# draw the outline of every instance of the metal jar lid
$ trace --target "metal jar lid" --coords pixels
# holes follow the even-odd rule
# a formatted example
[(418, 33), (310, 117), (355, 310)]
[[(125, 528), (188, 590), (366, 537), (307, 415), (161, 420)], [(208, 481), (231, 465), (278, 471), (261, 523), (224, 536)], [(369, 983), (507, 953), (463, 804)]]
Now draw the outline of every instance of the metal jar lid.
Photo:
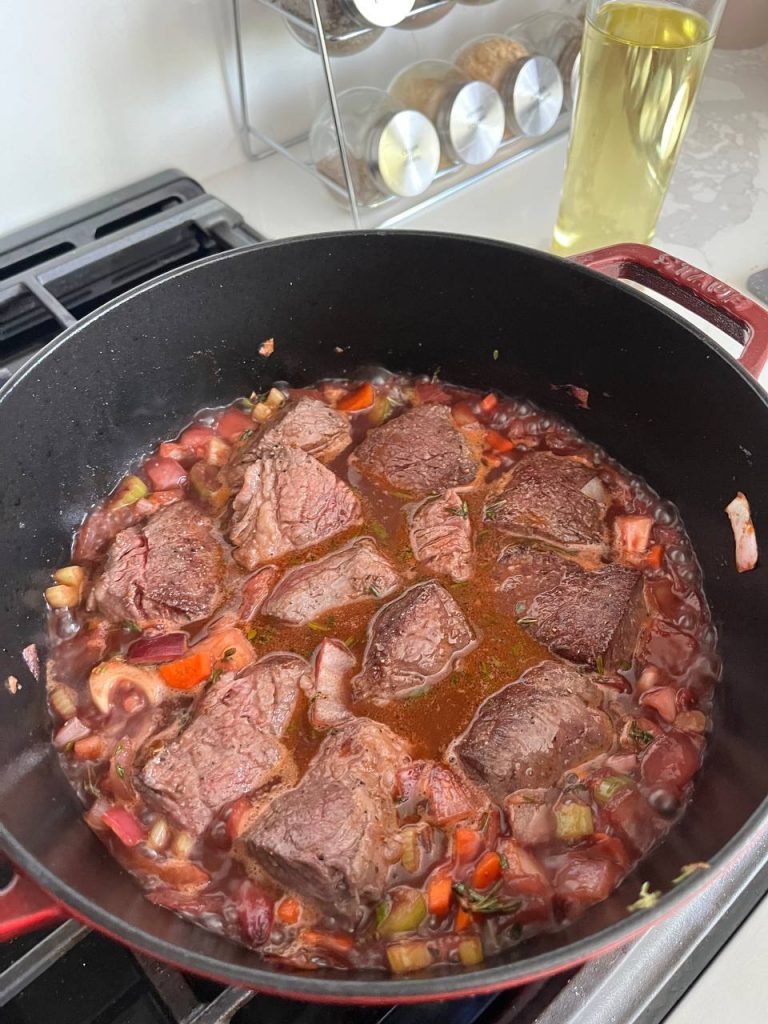
[(438, 116), (438, 129), (447, 146), (449, 153), (455, 160), (470, 165), (482, 164), (492, 158), (501, 143), (505, 128), (505, 111), (500, 95), (494, 87), (484, 81), (473, 81), (461, 85), (450, 93), (441, 106)]
[(382, 27), (390, 27), (398, 24), (410, 14), (415, 4), (415, 0), (350, 0), (350, 4), (366, 22), (372, 25)]
[(417, 196), (424, 192), (434, 180), (440, 161), (440, 145), (437, 132), (429, 119), (419, 112), (411, 110), (402, 110), (385, 118), (371, 134), (369, 156), (370, 168), (375, 180), (386, 192), (405, 197)]
[(544, 135), (554, 126), (562, 109), (564, 92), (562, 79), (558, 67), (550, 58), (540, 55), (534, 55), (518, 61), (507, 74), (502, 85), (502, 94), (506, 109), (508, 127), (515, 134), (532, 137)]

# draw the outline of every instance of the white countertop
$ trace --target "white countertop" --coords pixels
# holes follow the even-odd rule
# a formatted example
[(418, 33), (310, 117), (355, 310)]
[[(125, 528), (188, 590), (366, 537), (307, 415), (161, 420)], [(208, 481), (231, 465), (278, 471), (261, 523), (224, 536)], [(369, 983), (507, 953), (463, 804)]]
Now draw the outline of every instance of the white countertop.
[[(768, 48), (752, 51), (713, 53), (676, 173), (662, 215), (655, 244), (745, 291), (749, 274), (768, 266)], [(405, 221), (402, 227), (459, 232), (507, 240), (547, 249), (557, 209), (566, 145), (562, 138), (528, 158), (497, 173)], [(768, 900), (764, 900), (668, 1017), (667, 1024), (706, 1024), (727, 1019), (739, 1024), (764, 1024), (768, 1017)], [(272, 237), (349, 227), (349, 223), (319, 190), (317, 207), (307, 216), (307, 204), (292, 204), (286, 194), (289, 188), (301, 187), (305, 174), (276, 157), (244, 165), (205, 180), (206, 187), (238, 210), (253, 227)]]

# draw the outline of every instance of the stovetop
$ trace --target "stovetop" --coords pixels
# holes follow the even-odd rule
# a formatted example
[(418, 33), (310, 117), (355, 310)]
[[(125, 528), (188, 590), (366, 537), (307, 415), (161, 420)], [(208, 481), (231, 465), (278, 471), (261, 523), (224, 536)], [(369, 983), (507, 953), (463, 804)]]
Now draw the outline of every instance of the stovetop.
[[(682, 910), (631, 943), (577, 970), (502, 993), (452, 1001), (388, 1008), (323, 1006), (272, 997), (195, 978), (136, 953), (72, 920), (0, 945), (0, 1019), (5, 1024), (296, 1024), (540, 1024), (659, 1024), (768, 891), (768, 838), (763, 834)], [(258, 232), (244, 223), (240, 215), (180, 172), (168, 171), (69, 211), (0, 240), (0, 383), (59, 332), (108, 300), (161, 273), (203, 257), (261, 240)], [(0, 890), (9, 877), (0, 871)]]

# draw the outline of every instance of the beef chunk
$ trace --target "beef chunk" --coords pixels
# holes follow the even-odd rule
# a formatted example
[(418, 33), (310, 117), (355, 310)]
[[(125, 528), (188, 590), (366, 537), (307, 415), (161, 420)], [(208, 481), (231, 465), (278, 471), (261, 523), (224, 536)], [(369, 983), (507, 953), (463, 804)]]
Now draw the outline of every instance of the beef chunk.
[(356, 466), (362, 473), (390, 490), (406, 492), (416, 498), (452, 487), (473, 483), (480, 462), (465, 436), (455, 425), (449, 409), (441, 405), (424, 405), (412, 409), (370, 431), (350, 457), (350, 464)]
[(400, 585), (400, 576), (387, 559), (380, 553), (372, 539), (362, 538), (316, 561), (289, 570), (275, 588), (263, 608), (263, 613), (293, 624), (304, 624), (333, 609), (343, 607), (366, 598), (378, 598), (386, 596)]
[(482, 704), (467, 731), (453, 746), (454, 754), (469, 778), (485, 786), (495, 800), (501, 803), (508, 794), (519, 789), (553, 786), (563, 773), (609, 749), (616, 737), (610, 718), (598, 707), (601, 697), (597, 688), (575, 670), (559, 663), (548, 661), (531, 668), (517, 680), (491, 696)]
[(234, 500), (229, 536), (236, 549), (233, 557), (249, 570), (259, 564), (325, 540), (360, 522), (360, 502), (349, 487), (315, 459), (301, 450), (278, 445), (263, 448), (253, 463), (246, 469), (243, 485)]
[(574, 459), (545, 452), (534, 452), (523, 457), (503, 479), (501, 485), (486, 501), (485, 518), (500, 528), (522, 539), (535, 540), (568, 550), (585, 550), (599, 553), (606, 547), (607, 539), (603, 505), (582, 492), (582, 488), (595, 476), (595, 471)]
[(513, 546), (505, 551), (499, 562), (500, 592), (507, 596), (517, 619), (523, 619), (532, 635), (556, 654), (594, 668), (601, 662), (609, 669), (631, 659), (645, 612), (642, 595), (642, 575), (638, 571), (618, 565), (607, 565), (598, 570), (587, 571), (574, 562), (557, 555), (522, 546)]
[(224, 473), (229, 486), (235, 488), (241, 487), (247, 466), (257, 459), (260, 451), (267, 445), (277, 444), (301, 449), (324, 463), (330, 462), (352, 443), (348, 419), (341, 413), (315, 398), (303, 397), (296, 402), (289, 401), (283, 408), (264, 424), (260, 432), (245, 441), (237, 443)]
[(212, 684), (201, 701), (188, 727), (146, 762), (141, 772), (141, 780), (152, 802), (171, 815), (177, 823), (195, 835), (202, 833), (219, 810), (233, 800), (277, 781), (290, 782), (296, 777), (292, 760), (279, 738), (285, 730), (296, 703), (301, 683), (310, 670), (308, 664), (298, 656), (277, 654), (265, 657), (236, 676), (228, 672)]
[(352, 717), (347, 705), (348, 699), (349, 681), (356, 664), (354, 657), (345, 645), (336, 640), (325, 638), (315, 652), (312, 675), (305, 677), (303, 687), (310, 702), (308, 716), (311, 725), (318, 730), (323, 730), (337, 726)]
[(454, 660), (474, 643), (474, 635), (461, 610), (449, 593), (435, 581), (428, 581), (412, 587), (379, 611), (371, 623), (362, 672), (352, 680), (352, 691), (355, 699), (370, 697), (379, 702), (402, 697), (413, 691), (434, 683), (447, 674)]
[(159, 511), (141, 527), (131, 527), (119, 533), (110, 548), (102, 574), (94, 585), (92, 600), (105, 617), (113, 621), (134, 620), (141, 628), (156, 621), (168, 625), (181, 625), (210, 616), (223, 600), (222, 580), (224, 569), (221, 547), (211, 532), (211, 520), (188, 502), (179, 502)]
[(385, 726), (367, 719), (353, 719), (326, 738), (298, 786), (277, 796), (243, 838), (244, 852), (275, 880), (335, 916), (355, 920), (362, 904), (382, 898), (389, 866), (386, 844), (391, 843), (398, 827), (393, 795), (396, 770), (407, 760), (408, 745)]
[(409, 541), (415, 557), (430, 572), (448, 576), (456, 582), (468, 580), (472, 574), (473, 549), (468, 507), (465, 502), (454, 489), (437, 498), (427, 498), (414, 509), (409, 518)]

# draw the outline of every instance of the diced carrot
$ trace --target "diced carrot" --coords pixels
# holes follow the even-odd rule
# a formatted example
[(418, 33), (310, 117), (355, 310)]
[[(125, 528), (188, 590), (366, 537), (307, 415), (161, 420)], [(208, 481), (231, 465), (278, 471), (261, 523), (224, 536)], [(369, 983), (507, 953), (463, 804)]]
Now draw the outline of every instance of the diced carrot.
[(456, 828), (454, 835), (454, 847), (456, 860), (461, 863), (466, 863), (475, 859), (479, 853), (482, 845), (482, 835), (474, 829), (464, 827)]
[(232, 441), (238, 439), (245, 431), (253, 428), (253, 423), (249, 414), (238, 408), (230, 407), (225, 410), (220, 416), (216, 426), (216, 430), (219, 436), (228, 441)]
[(460, 400), (453, 405), (451, 409), (451, 414), (455, 424), (460, 426), (478, 423), (477, 417), (472, 409), (471, 405), (466, 400)]
[(101, 758), (105, 752), (105, 743), (102, 737), (97, 735), (92, 735), (80, 739), (75, 742), (73, 749), (75, 756), (78, 760), (97, 760)]
[(642, 563), (644, 567), (655, 569), (661, 568), (664, 552), (664, 546), (661, 544), (654, 544), (649, 550), (645, 556)]
[(243, 796), (236, 800), (232, 806), (228, 815), (226, 827), (228, 835), (233, 841), (238, 838), (243, 831), (248, 817), (253, 807), (253, 805), (247, 797)]
[(344, 396), (337, 404), (337, 409), (344, 411), (358, 411), (366, 409), (373, 405), (375, 398), (375, 392), (372, 384), (366, 382), (354, 391)]
[(456, 912), (455, 919), (455, 929), (460, 932), (468, 929), (473, 923), (473, 915), (463, 908), (459, 907)]
[(277, 907), (276, 914), (279, 920), (286, 924), (295, 924), (299, 919), (301, 915), (301, 906), (297, 900), (286, 897), (280, 901)]
[(618, 542), (625, 553), (634, 554), (643, 554), (647, 551), (653, 524), (653, 517), (641, 515), (624, 515), (616, 517), (614, 521), (614, 528)]
[(502, 870), (500, 857), (495, 851), (489, 851), (483, 854), (475, 867), (473, 875), (473, 884), (476, 889), (485, 889), (501, 877)]
[(493, 393), (489, 393), (479, 402), (480, 409), (484, 412), (489, 412), (493, 410), (498, 403), (498, 399)]
[(123, 844), (130, 847), (135, 846), (145, 838), (146, 830), (139, 820), (127, 809), (119, 805), (115, 805), (102, 815), (101, 821), (110, 828)]
[(348, 953), (354, 945), (353, 940), (351, 936), (339, 933), (332, 933), (310, 930), (306, 930), (301, 933), (301, 938), (302, 942), (308, 945), (322, 948), (332, 952), (343, 954)]
[(442, 873), (433, 876), (428, 883), (427, 892), (427, 903), (429, 913), (439, 917), (445, 917), (449, 911), (452, 893), (452, 877), (447, 873)]
[(497, 452), (504, 453), (512, 450), (516, 447), (513, 442), (495, 430), (490, 429), (486, 431), (486, 440), (489, 446)]
[(182, 690), (188, 690), (198, 685), (210, 676), (212, 671), (212, 660), (210, 655), (207, 651), (199, 650), (184, 658), (158, 666), (158, 671), (166, 685), (172, 688)]

